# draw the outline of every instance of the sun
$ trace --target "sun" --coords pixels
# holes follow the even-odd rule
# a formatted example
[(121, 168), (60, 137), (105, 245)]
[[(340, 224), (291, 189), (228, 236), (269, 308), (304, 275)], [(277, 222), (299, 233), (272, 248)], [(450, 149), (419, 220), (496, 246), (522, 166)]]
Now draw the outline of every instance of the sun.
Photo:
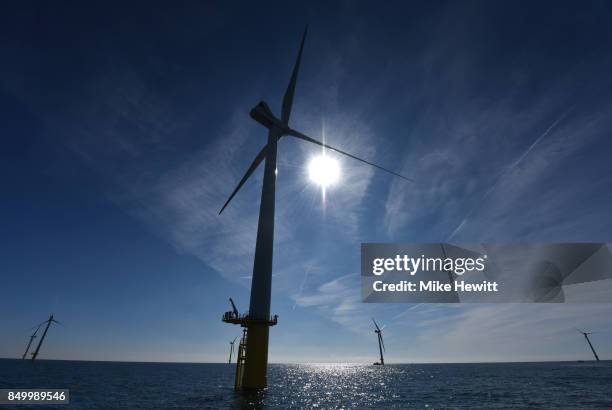
[(311, 159), (308, 165), (308, 171), (310, 180), (324, 188), (333, 185), (338, 182), (340, 175), (340, 168), (338, 162), (332, 158), (324, 154), (315, 157)]

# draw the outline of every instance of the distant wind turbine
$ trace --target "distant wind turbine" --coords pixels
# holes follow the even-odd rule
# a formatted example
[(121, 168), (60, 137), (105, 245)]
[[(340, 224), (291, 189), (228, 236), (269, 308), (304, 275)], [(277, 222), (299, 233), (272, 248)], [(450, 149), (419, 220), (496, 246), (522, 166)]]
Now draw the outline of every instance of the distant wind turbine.
[(410, 179), (392, 171), (319, 141), (291, 128), (289, 122), (298, 74), (307, 31), (307, 27), (303, 35), (297, 57), (288, 86), (283, 97), (280, 119), (274, 115), (266, 102), (260, 101), (250, 112), (250, 117), (268, 130), (268, 142), (257, 155), (219, 212), (220, 215), (240, 189), (265, 158), (263, 185), (261, 197), (251, 289), (249, 311), (247, 315), (239, 320), (234, 320), (224, 314), (224, 320), (230, 323), (239, 324), (249, 330), (246, 340), (246, 357), (242, 379), (237, 381), (236, 388), (259, 389), (267, 387), (267, 368), (269, 333), (269, 327), (277, 323), (276, 317), (270, 318), (274, 228), (277, 143), (284, 136), (291, 136), (318, 145), (379, 169), (406, 180)]
[(579, 329), (575, 329), (580, 333), (583, 334), (596, 360), (596, 361), (600, 361), (600, 360), (588, 336), (589, 335), (593, 333), (591, 332), (585, 332)]
[(237, 338), (236, 336), (233, 340), (233, 341), (228, 342), (230, 343), (230, 351), (229, 356), (228, 363), (231, 363), (232, 356), (234, 349), (234, 344)]
[(49, 328), (52, 322), (55, 323), (59, 324), (61, 323), (55, 320), (53, 314), (51, 314), (48, 320), (42, 323), (41, 325), (45, 323), (46, 323), (46, 326), (42, 336), (35, 351), (32, 355), (32, 361), (34, 361), (37, 357), (39, 353), (40, 349), (47, 334)]
[(382, 331), (385, 326), (383, 326), (383, 328), (380, 328), (374, 319), (373, 317), (372, 320), (376, 328), (375, 330), (374, 330), (377, 335), (380, 355), (380, 362), (375, 362), (374, 365), (384, 365), (384, 360), (383, 351), (386, 352), (386, 350), (383, 339), (382, 335)]
[(22, 357), (22, 359), (25, 359), (29, 350), (30, 347), (33, 341), (36, 337), (37, 333), (44, 322), (42, 322), (42, 323), (32, 328), (36, 328), (36, 329), (32, 335), (31, 335), (25, 351)]

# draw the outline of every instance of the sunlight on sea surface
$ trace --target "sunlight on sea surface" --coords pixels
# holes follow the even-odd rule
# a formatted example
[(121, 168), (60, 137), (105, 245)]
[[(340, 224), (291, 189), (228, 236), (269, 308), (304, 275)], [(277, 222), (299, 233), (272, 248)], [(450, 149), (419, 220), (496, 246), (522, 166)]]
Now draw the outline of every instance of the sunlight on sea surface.
[(316, 364), (290, 365), (274, 364), (269, 366), (269, 388), (263, 392), (247, 394), (233, 392), (234, 364), (131, 363), (46, 361), (0, 360), (0, 388), (69, 388), (71, 400), (70, 409), (108, 408), (184, 409), (255, 408), (347, 408), (487, 409), (535, 408), (550, 409), (599, 409), (612, 407), (610, 388), (612, 384), (612, 362), (583, 362), (484, 364), (433, 364), (376, 366), (349, 364)]
[[(303, 406), (325, 408), (338, 407), (371, 406), (401, 397), (392, 391), (389, 382), (398, 378), (399, 374), (406, 371), (400, 367), (360, 365), (312, 364), (304, 365), (287, 366), (281, 371), (286, 374), (281, 377), (272, 377), (275, 383), (270, 385), (270, 390), (274, 388), (275, 392), (271, 398), (277, 406)], [(296, 391), (292, 386), (301, 386), (301, 392)], [(273, 368), (275, 373), (282, 368)]]

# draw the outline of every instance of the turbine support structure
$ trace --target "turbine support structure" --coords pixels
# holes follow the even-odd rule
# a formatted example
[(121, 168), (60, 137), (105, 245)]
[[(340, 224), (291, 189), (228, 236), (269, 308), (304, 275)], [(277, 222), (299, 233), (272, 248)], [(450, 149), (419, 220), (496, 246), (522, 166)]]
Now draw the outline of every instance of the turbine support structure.
[[(237, 353), (236, 360), (235, 390), (252, 390), (265, 388), (267, 385), (267, 360), (269, 327), (274, 326), (278, 323), (278, 316), (275, 315), (267, 319), (259, 319), (252, 317), (248, 314), (237, 314), (233, 311), (229, 311), (224, 313), (222, 320), (227, 323), (240, 325), (243, 329), (243, 335), (240, 341)], [(262, 338), (262, 330), (266, 330), (263, 335), (265, 339)], [(250, 341), (249, 338), (256, 338), (255, 341)]]
[(266, 388), (267, 384), (267, 371), (270, 317), (274, 227), (275, 201), (276, 161), (278, 135), (274, 127), (270, 129), (266, 149), (266, 156), (257, 235), (250, 299), (249, 316), (261, 323), (252, 323), (247, 326), (246, 364), (243, 379), (243, 388), (248, 389)]
[(599, 357), (594, 348), (588, 336), (591, 333), (583, 333), (584, 336), (594, 356), (596, 360), (596, 361), (600, 361)]

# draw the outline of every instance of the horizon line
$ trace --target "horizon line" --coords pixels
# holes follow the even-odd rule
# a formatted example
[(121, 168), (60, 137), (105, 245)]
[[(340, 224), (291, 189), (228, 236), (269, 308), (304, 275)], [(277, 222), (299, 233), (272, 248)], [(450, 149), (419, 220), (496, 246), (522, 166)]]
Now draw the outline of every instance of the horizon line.
[[(514, 364), (547, 363), (564, 363), (587, 362), (599, 362), (593, 359), (576, 359), (574, 360), (560, 360), (506, 361), (494, 361), (438, 362), (389, 362), (384, 365), (444, 365), (467, 364)], [(37, 359), (37, 361), (58, 361), (81, 362), (108, 363), (160, 364), (193, 364), (197, 365), (204, 364), (230, 364), (235, 365), (235, 362), (229, 363), (221, 361), (219, 362), (208, 362), (154, 361), (137, 361), (105, 360), (60, 359)], [(314, 362), (270, 362), (271, 365), (367, 365), (369, 366), (374, 364), (367, 362)], [(0, 360), (11, 360), (22, 361), (25, 359), (17, 358), (0, 357)], [(612, 359), (603, 359), (598, 361), (601, 362), (612, 362)]]

